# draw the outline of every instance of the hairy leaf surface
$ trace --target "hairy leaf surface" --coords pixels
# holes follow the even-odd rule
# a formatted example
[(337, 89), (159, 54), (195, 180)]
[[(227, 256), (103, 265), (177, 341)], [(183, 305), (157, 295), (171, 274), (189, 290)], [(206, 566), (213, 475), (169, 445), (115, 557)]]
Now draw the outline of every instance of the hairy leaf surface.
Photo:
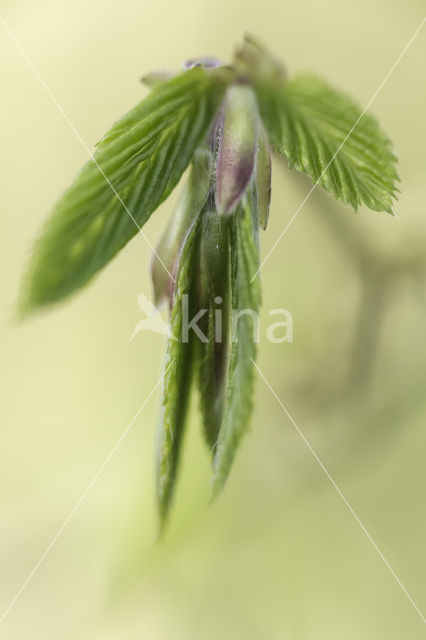
[(163, 300), (168, 298), (171, 306), (173, 302), (174, 280), (178, 266), (180, 254), (187, 235), (203, 208), (208, 196), (211, 184), (211, 155), (208, 150), (199, 148), (195, 151), (191, 170), (175, 210), (162, 235), (152, 259), (151, 273), (154, 286), (155, 305), (159, 306)]
[(135, 235), (162, 201), (168, 196), (178, 181), (212, 120), (216, 106), (223, 92), (218, 80), (206, 71), (198, 68), (186, 72), (154, 89), (142, 102), (117, 122), (98, 144), (94, 159), (88, 162), (56, 205), (35, 247), (22, 292), (21, 308), (24, 312), (61, 299), (86, 283)]
[(253, 383), (254, 373), (252, 361), (256, 356), (256, 321), (253, 316), (257, 316), (261, 299), (259, 279), (251, 280), (258, 267), (258, 249), (256, 245), (257, 228), (255, 228), (257, 218), (254, 214), (252, 197), (246, 197), (244, 203), (237, 211), (233, 218), (233, 228), (231, 234), (231, 281), (233, 314), (231, 354), (230, 358), (223, 420), (220, 431), (214, 461), (213, 494), (217, 495), (225, 483), (230, 471), (240, 440), (248, 428), (253, 402)]
[(209, 342), (198, 341), (199, 363), (198, 377), (199, 377), (200, 404), (206, 440), (212, 452), (214, 451), (223, 417), (226, 378), (229, 352), (230, 314), (230, 271), (229, 230), (231, 222), (228, 216), (219, 215), (216, 211), (206, 210), (203, 215), (200, 238), (198, 279), (199, 283), (198, 305), (200, 309), (208, 309), (199, 325)]
[(396, 159), (389, 140), (379, 127), (377, 121), (367, 113), (361, 115), (361, 109), (345, 95), (333, 89), (317, 77), (301, 75), (279, 85), (259, 88), (258, 93), (261, 113), (275, 151), (286, 156), (290, 165), (307, 174), (337, 198), (356, 209), (362, 202), (372, 210), (392, 212), (392, 204), (395, 197), (398, 177), (395, 168)]
[(160, 527), (164, 526), (172, 500), (188, 407), (193, 370), (194, 338), (191, 331), (187, 342), (183, 340), (182, 332), (184, 317), (191, 319), (194, 305), (190, 302), (195, 298), (193, 291), (196, 242), (198, 222), (195, 222), (182, 250), (182, 257), (177, 277), (174, 303), (171, 313), (171, 334), (167, 346), (166, 365), (166, 371), (164, 379), (162, 412), (158, 434), (157, 483), (157, 492), (160, 522)]

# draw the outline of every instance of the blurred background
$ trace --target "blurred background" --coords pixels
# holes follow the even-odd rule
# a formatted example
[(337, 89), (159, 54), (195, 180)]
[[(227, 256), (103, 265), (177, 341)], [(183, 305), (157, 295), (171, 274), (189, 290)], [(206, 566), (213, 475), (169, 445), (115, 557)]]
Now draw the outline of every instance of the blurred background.
[[(204, 639), (379, 640), (424, 638), (424, 623), (263, 381), (258, 379), (252, 431), (245, 439), (223, 496), (209, 506), (209, 457), (201, 437), (196, 402), (192, 409), (174, 511), (165, 540), (157, 543), (154, 492), (154, 448), (159, 394), (151, 399), (0, 626), (1, 639), (49, 638), (187, 640)], [(314, 192), (263, 269), (264, 302), (261, 325), (266, 328), (270, 309), (285, 307), (294, 317), (294, 344), (269, 345), (263, 330), (258, 365), (423, 613), (426, 609), (425, 417), (426, 413), (425, 284), (426, 280), (425, 77), (426, 31), (424, 27), (370, 108), (394, 142), (402, 183), (396, 218), (362, 209), (355, 215), (321, 192)], [(5, 610), (158, 379), (165, 347), (163, 336), (143, 332), (128, 341), (141, 315), (136, 295), (150, 292), (148, 246), (137, 236), (90, 287), (60, 307), (20, 325), (12, 319), (20, 278), (33, 240), (52, 205), (88, 155), (4, 28), (0, 28), (2, 211), (1, 270), (0, 614)], [(148, 93), (138, 79), (151, 69), (176, 69), (187, 58), (210, 53), (227, 60), (245, 31), (255, 34), (283, 59), (291, 72), (311, 69), (366, 104), (425, 15), (424, 0), (352, 0), (248, 1), (145, 0), (1, 0), (1, 15), (90, 149), (111, 124)], [(261, 236), (264, 257), (310, 188), (310, 184), (278, 160), (273, 167), (273, 198), (269, 229)], [(176, 200), (176, 193), (154, 214), (145, 231), (154, 244)]]

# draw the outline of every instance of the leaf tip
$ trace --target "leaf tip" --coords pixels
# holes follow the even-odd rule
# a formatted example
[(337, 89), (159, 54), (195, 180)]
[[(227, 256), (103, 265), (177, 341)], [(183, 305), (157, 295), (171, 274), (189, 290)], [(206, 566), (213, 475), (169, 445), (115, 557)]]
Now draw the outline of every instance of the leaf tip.
[(156, 542), (161, 543), (164, 539), (165, 533), (168, 525), (169, 517), (169, 509), (159, 503), (158, 508), (158, 516), (157, 527)]
[(222, 492), (226, 483), (226, 478), (221, 475), (214, 473), (211, 483), (211, 491), (209, 503), (211, 505), (213, 504)]

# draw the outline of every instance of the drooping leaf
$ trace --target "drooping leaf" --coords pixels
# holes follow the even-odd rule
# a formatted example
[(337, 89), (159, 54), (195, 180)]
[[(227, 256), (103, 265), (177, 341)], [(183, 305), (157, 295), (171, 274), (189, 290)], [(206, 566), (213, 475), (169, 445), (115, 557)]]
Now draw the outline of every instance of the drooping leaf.
[(334, 89), (317, 77), (301, 75), (285, 82), (258, 87), (258, 97), (262, 116), (275, 152), (287, 156), (290, 165), (307, 174), (337, 198), (356, 209), (362, 203), (374, 210), (392, 213), (392, 204), (397, 192), (396, 183), (398, 178), (395, 168), (396, 159), (389, 140), (381, 130), (375, 118), (366, 112), (360, 119), (362, 111), (350, 98)]
[(183, 247), (179, 270), (177, 276), (173, 307), (171, 313), (171, 333), (167, 347), (163, 392), (162, 411), (158, 432), (157, 467), (157, 494), (160, 523), (160, 528), (164, 528), (173, 495), (186, 419), (193, 371), (194, 337), (190, 331), (186, 337), (182, 324), (193, 316), (195, 293), (194, 289), (195, 279), (194, 274), (198, 221), (196, 221), (191, 230)]
[(198, 308), (207, 309), (207, 313), (201, 319), (199, 326), (207, 338), (207, 342), (198, 341), (197, 347), (199, 362), (198, 372), (201, 410), (206, 440), (212, 452), (214, 451), (223, 417), (227, 369), (229, 354), (230, 313), (231, 309), (229, 230), (231, 222), (227, 216), (221, 216), (214, 210), (208, 210), (203, 214), (200, 237), (198, 284)]
[(168, 297), (170, 304), (173, 303), (174, 277), (175, 279), (180, 255), (187, 236), (195, 221), (200, 214), (208, 196), (211, 182), (211, 153), (205, 148), (196, 150), (190, 174), (184, 187), (176, 208), (157, 246), (152, 258), (151, 274), (154, 286), (155, 305), (159, 306)]
[(187, 166), (197, 146), (207, 130), (223, 91), (222, 82), (211, 73), (197, 67), (161, 84), (137, 106), (117, 122), (98, 144), (94, 159), (88, 162), (56, 205), (36, 245), (24, 284), (21, 299), (21, 310), (25, 312), (59, 300), (85, 284), (135, 235), (162, 201), (169, 195)]
[(253, 210), (253, 201), (251, 197), (246, 197), (243, 205), (238, 208), (232, 220), (231, 245), (231, 279), (233, 318), (231, 335), (232, 339), (223, 421), (221, 427), (214, 460), (213, 495), (217, 495), (225, 483), (230, 471), (240, 440), (248, 428), (253, 404), (253, 384), (254, 374), (252, 362), (256, 356), (257, 319), (261, 300), (259, 279), (251, 280), (258, 268), (258, 250), (256, 246), (257, 229), (253, 227), (257, 220)]

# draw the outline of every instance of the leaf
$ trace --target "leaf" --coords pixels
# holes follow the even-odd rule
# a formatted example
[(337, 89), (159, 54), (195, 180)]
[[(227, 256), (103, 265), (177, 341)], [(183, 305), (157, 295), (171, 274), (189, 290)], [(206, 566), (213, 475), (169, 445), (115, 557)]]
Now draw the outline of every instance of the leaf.
[[(261, 113), (275, 151), (288, 157), (289, 165), (309, 175), (324, 188), (346, 204), (350, 204), (356, 210), (361, 203), (366, 204), (370, 209), (392, 213), (392, 203), (397, 191), (396, 184), (398, 178), (395, 168), (396, 159), (389, 140), (373, 117), (367, 113), (361, 116), (361, 109), (348, 97), (332, 88), (317, 77), (303, 75), (295, 77), (286, 83), (257, 87)], [(359, 118), (355, 128), (351, 130)]]
[(183, 329), (184, 315), (188, 313), (187, 318), (192, 316), (192, 301), (196, 298), (193, 294), (196, 240), (197, 236), (198, 223), (196, 220), (182, 250), (182, 256), (176, 284), (175, 299), (171, 314), (171, 333), (168, 343), (167, 349), (163, 392), (162, 411), (158, 434), (157, 477), (157, 493), (160, 522), (160, 529), (163, 529), (168, 515), (173, 495), (186, 419), (192, 381), (194, 346), (194, 339), (193, 334), (189, 332), (189, 340), (184, 340)]
[(201, 410), (205, 437), (212, 452), (214, 451), (223, 417), (229, 349), (230, 327), (231, 323), (229, 230), (231, 222), (228, 216), (221, 216), (215, 210), (211, 211), (207, 210), (203, 215), (200, 238), (198, 279), (199, 285), (198, 308), (207, 309), (207, 313), (198, 324), (209, 342), (198, 341), (198, 353), (199, 363), (198, 372)]
[(57, 301), (84, 285), (135, 235), (162, 201), (170, 194), (190, 161), (195, 149), (206, 132), (223, 92), (223, 82), (204, 70), (198, 68), (186, 72), (154, 89), (142, 102), (117, 122), (98, 144), (94, 159), (88, 162), (56, 205), (36, 245), (24, 283), (20, 307), (23, 313)]
[(194, 156), (191, 171), (175, 210), (160, 239), (152, 258), (151, 272), (154, 288), (155, 305), (158, 306), (168, 298), (171, 306), (173, 302), (174, 281), (183, 244), (196, 219), (200, 214), (207, 199), (211, 185), (212, 169), (211, 153), (205, 149), (196, 149)]
[(214, 460), (213, 495), (217, 495), (223, 487), (229, 474), (237, 449), (242, 437), (247, 430), (252, 410), (253, 398), (253, 382), (254, 374), (252, 360), (256, 358), (255, 326), (253, 315), (257, 318), (261, 300), (259, 279), (250, 280), (257, 271), (259, 258), (256, 243), (257, 228), (253, 227), (255, 218), (252, 198), (248, 196), (233, 217), (233, 227), (231, 235), (231, 280), (233, 313), (232, 334), (232, 343), (228, 375), (224, 413)]

